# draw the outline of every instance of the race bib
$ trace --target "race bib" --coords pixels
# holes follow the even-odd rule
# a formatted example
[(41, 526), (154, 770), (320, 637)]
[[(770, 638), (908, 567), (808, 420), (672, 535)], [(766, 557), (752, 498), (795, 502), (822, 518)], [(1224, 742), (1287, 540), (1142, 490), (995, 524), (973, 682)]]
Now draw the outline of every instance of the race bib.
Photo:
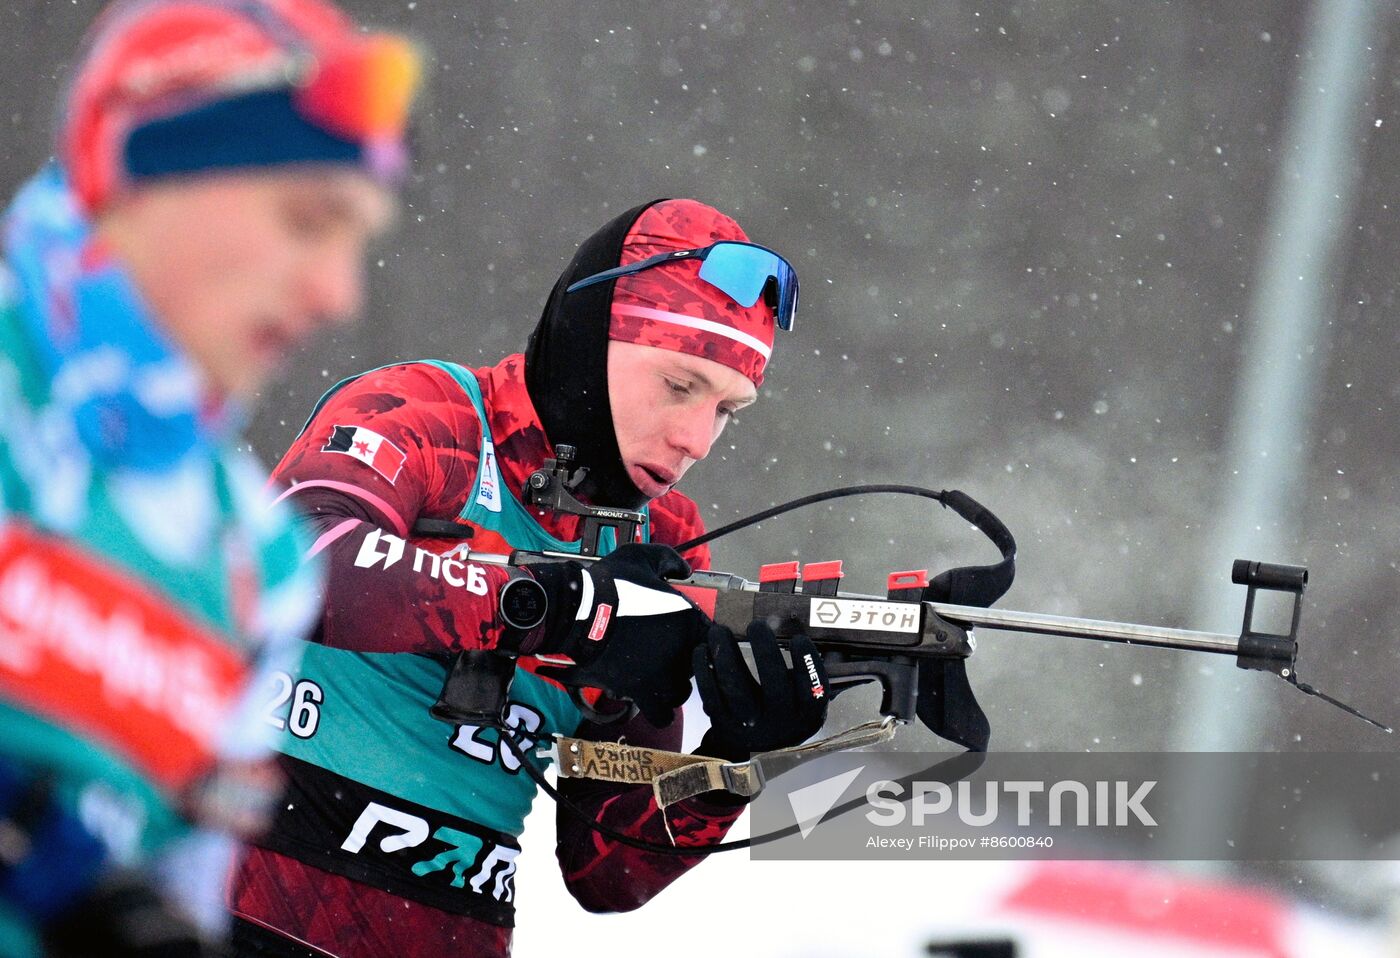
[(219, 728), (247, 680), (242, 657), (213, 630), (182, 614), (170, 599), (70, 542), (15, 523), (0, 524), (0, 695), (49, 721), (108, 746), (166, 789), (179, 790), (212, 764)]

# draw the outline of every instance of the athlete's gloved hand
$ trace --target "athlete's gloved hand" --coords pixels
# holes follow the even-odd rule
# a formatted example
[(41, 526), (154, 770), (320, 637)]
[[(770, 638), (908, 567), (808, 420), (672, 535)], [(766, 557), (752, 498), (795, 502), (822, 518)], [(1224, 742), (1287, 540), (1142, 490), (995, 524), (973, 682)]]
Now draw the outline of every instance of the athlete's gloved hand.
[(712, 723), (696, 751), (701, 754), (734, 761), (746, 761), (751, 754), (799, 744), (819, 732), (827, 713), (827, 676), (820, 654), (807, 635), (794, 635), (789, 642), (792, 662), (788, 664), (771, 628), (761, 620), (750, 623), (746, 635), (759, 676), (756, 682), (741, 654), (737, 638), (727, 627), (711, 625), (705, 646), (694, 649), (693, 666), (703, 706)]
[(615, 697), (631, 700), (647, 720), (660, 727), (670, 723), (674, 709), (690, 697), (691, 651), (703, 641), (710, 620), (666, 581), (688, 578), (690, 571), (688, 564), (670, 546), (636, 543), (624, 545), (599, 561), (587, 565), (574, 561), (529, 565), (528, 570), (545, 588), (549, 605), (539, 644), (527, 650), (532, 654), (568, 657), (574, 665), (539, 670), (567, 685), (601, 689)]

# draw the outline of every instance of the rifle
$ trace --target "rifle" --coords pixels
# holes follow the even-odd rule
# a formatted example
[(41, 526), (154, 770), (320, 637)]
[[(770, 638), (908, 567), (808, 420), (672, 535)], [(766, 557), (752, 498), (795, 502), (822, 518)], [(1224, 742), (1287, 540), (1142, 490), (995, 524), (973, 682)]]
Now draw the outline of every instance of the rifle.
[[(1321, 699), (1385, 731), (1391, 728), (1297, 678), (1298, 629), (1309, 572), (1305, 567), (1239, 559), (1233, 563), (1232, 582), (1247, 588), (1242, 627), (1237, 635), (995, 609), (988, 606), (1007, 590), (1014, 575), (1015, 540), (1002, 522), (972, 498), (956, 490), (938, 492), (911, 486), (853, 486), (796, 500), (733, 523), (677, 547), (680, 552), (797, 507), (841, 495), (891, 491), (934, 499), (972, 523), (1001, 550), (1001, 563), (950, 570), (930, 580), (926, 569), (890, 573), (885, 596), (839, 592), (842, 562), (780, 563), (762, 566), (757, 583), (726, 572), (700, 570), (674, 586), (715, 621), (742, 636), (751, 621), (765, 620), (781, 642), (799, 633), (809, 636), (823, 655), (833, 696), (854, 686), (878, 682), (883, 692), (878, 714), (901, 725), (919, 719), (937, 735), (977, 752), (986, 749), (990, 726), (967, 681), (963, 663), (976, 649), (975, 627), (1235, 656), (1237, 668), (1275, 673), (1303, 693)], [(470, 561), (519, 565), (550, 561), (594, 561), (605, 541), (630, 542), (646, 518), (642, 512), (585, 504), (572, 495), (583, 475), (570, 473), (575, 450), (562, 444), (527, 481), (527, 503), (584, 518), (580, 554), (518, 550), (507, 556), (471, 553)], [(500, 727), (514, 661), (495, 651), (462, 652), (433, 714), (445, 720)], [(1291, 595), (1291, 624), (1287, 633), (1262, 632), (1254, 623), (1255, 598), (1261, 591)], [(599, 714), (572, 688), (575, 702), (590, 720), (604, 724), (630, 716), (631, 710)], [(440, 523), (418, 524), (415, 533), (460, 536), (464, 527)], [(966, 602), (926, 600), (929, 591)]]
[[(1003, 554), (998, 564), (948, 570), (930, 580), (926, 569), (891, 573), (884, 597), (840, 592), (841, 563), (778, 563), (762, 567), (757, 583), (726, 572), (700, 570), (675, 586), (716, 622), (741, 635), (754, 620), (765, 619), (782, 643), (795, 634), (807, 634), (823, 655), (833, 696), (846, 689), (875, 681), (881, 688), (880, 718), (812, 744), (769, 752), (739, 764), (656, 752), (642, 762), (648, 769), (655, 758), (682, 762), (649, 778), (660, 807), (718, 786), (749, 797), (758, 794), (768, 776), (825, 753), (887, 740), (898, 726), (919, 719), (936, 734), (968, 750), (941, 764), (975, 763), (955, 773), (959, 778), (977, 765), (990, 737), (990, 725), (968, 683), (963, 662), (976, 650), (975, 627), (1232, 655), (1238, 668), (1275, 673), (1303, 693), (1321, 699), (1389, 733), (1391, 728), (1298, 679), (1296, 669), (1302, 598), (1309, 576), (1305, 567), (1245, 560), (1233, 563), (1232, 581), (1247, 588), (1242, 627), (1238, 636), (989, 608), (1014, 579), (1015, 538), (998, 518), (963, 492), (897, 485), (867, 485), (830, 490), (773, 507), (676, 546), (681, 552), (802, 505), (855, 494), (897, 493), (934, 499), (976, 526)], [(604, 838), (658, 854), (694, 856), (744, 848), (783, 837), (783, 832), (710, 846), (679, 848), (643, 841), (600, 824), (558, 791), (524, 755), (525, 744), (504, 719), (515, 660), (499, 651), (470, 650), (459, 653), (431, 713), (442, 721), (493, 727), (537, 786)], [(518, 550), (508, 555), (469, 553), (470, 561), (522, 565), (546, 561), (595, 561), (603, 544), (633, 541), (646, 516), (640, 512), (585, 504), (574, 495), (584, 472), (570, 473), (575, 450), (562, 444), (527, 481), (526, 503), (583, 517), (580, 554)], [(1292, 596), (1291, 623), (1287, 634), (1263, 632), (1254, 626), (1255, 600), (1260, 591), (1282, 592)], [(438, 520), (419, 520), (416, 535), (470, 538), (470, 527)], [(587, 718), (600, 724), (631, 717), (633, 708), (600, 715), (575, 687), (569, 695)], [(557, 737), (553, 751), (585, 749), (589, 743)], [(560, 763), (560, 777), (579, 777), (581, 768)], [(638, 751), (619, 744), (614, 751)]]

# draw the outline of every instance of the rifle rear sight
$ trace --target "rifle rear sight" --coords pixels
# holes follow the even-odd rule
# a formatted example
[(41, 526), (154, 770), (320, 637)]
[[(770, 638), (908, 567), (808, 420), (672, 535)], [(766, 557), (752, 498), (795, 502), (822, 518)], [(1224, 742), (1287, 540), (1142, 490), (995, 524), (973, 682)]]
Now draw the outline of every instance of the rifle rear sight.
[(555, 457), (546, 459), (542, 467), (530, 475), (525, 490), (526, 503), (558, 512), (580, 516), (584, 522), (579, 555), (598, 556), (601, 536), (605, 530), (612, 529), (616, 546), (635, 541), (638, 529), (647, 519), (643, 512), (611, 507), (596, 507), (580, 501), (573, 493), (586, 481), (587, 468), (571, 469), (577, 452), (572, 445), (560, 444), (555, 446)]

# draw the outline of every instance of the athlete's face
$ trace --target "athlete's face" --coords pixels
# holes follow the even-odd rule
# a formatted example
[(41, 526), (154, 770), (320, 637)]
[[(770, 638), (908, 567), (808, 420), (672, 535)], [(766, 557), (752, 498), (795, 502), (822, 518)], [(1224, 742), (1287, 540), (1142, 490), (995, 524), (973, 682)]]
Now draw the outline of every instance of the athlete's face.
[(612, 418), (622, 460), (630, 479), (647, 498), (654, 499), (666, 493), (694, 463), (704, 458), (736, 411), (756, 401), (756, 388), (746, 376), (717, 362), (651, 346), (612, 341), (608, 349), (608, 383)]
[(361, 310), (364, 294), (363, 259), (368, 242), (385, 229), (395, 210), (392, 195), (364, 175), (345, 168), (324, 168), (204, 175), (143, 186), (116, 201), (99, 219), (98, 230), (121, 257), (164, 329), (203, 371), (215, 392), (250, 399), (298, 343), (324, 327), (349, 321)]

